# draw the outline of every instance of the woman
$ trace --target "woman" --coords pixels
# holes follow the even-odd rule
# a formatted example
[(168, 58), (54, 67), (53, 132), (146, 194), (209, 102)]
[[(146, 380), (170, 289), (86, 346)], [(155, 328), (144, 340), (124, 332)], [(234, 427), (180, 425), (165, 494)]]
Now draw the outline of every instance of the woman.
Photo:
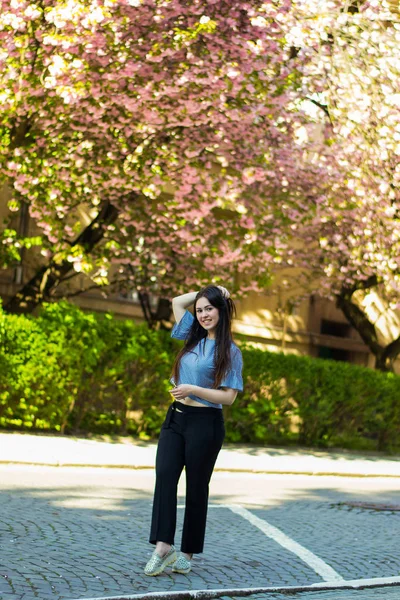
[[(156, 547), (144, 570), (146, 575), (153, 576), (160, 574), (167, 566), (172, 564), (172, 571), (187, 574), (191, 569), (192, 555), (203, 551), (208, 501), (208, 487), (215, 463), (225, 435), (222, 406), (233, 404), (238, 391), (243, 391), (241, 350), (232, 342), (231, 323), (235, 308), (228, 291), (220, 286), (209, 286), (198, 292), (193, 292), (174, 298), (172, 305), (176, 322), (170, 336), (185, 340), (185, 345), (178, 355), (174, 365), (172, 382), (175, 387), (170, 391), (175, 400), (169, 409), (160, 433), (156, 461), (156, 482), (154, 498), (150, 540)], [(184, 466), (186, 473), (186, 503), (181, 548), (181, 552), (178, 558), (173, 544), (176, 529), (177, 485)], [(194, 316), (186, 309), (194, 303)]]

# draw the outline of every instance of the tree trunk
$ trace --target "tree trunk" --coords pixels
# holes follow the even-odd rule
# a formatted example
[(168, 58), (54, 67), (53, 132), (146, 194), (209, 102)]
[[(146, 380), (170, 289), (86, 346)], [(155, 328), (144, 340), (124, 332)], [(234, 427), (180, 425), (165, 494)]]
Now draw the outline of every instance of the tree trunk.
[(383, 350), (380, 356), (376, 358), (376, 368), (379, 370), (389, 372), (394, 372), (394, 362), (400, 353), (400, 336), (394, 340), (387, 346)]
[(138, 295), (142, 310), (144, 318), (151, 329), (155, 327), (158, 322), (159, 325), (163, 321), (169, 321), (171, 315), (172, 309), (172, 304), (170, 300), (166, 298), (160, 297), (157, 304), (156, 311), (152, 311), (150, 303), (150, 298), (148, 293), (139, 291)]
[(379, 343), (375, 326), (369, 320), (366, 314), (361, 310), (359, 306), (352, 302), (352, 296), (357, 289), (369, 289), (378, 283), (375, 277), (369, 280), (355, 285), (351, 288), (343, 288), (341, 292), (337, 296), (337, 305), (343, 312), (349, 322), (352, 326), (357, 331), (376, 359), (375, 369), (385, 372), (394, 372), (394, 361), (400, 353), (400, 336), (385, 347)]
[[(16, 314), (31, 313), (37, 306), (46, 301), (50, 300), (52, 290), (57, 287), (70, 272), (73, 268), (72, 264), (66, 260), (58, 263), (52, 259), (49, 264), (43, 266), (39, 270), (5, 305), (4, 308), (7, 312)], [(119, 213), (117, 208), (108, 201), (104, 203), (95, 219), (84, 229), (72, 245), (72, 247), (78, 245), (83, 246), (86, 252), (90, 252), (104, 237), (105, 228), (116, 221)]]

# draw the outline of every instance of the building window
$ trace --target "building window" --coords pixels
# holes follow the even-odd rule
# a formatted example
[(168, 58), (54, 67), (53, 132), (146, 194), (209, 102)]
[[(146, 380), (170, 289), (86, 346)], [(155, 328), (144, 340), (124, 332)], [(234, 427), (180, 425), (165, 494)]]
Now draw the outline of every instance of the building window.
[(337, 348), (332, 348), (324, 346), (318, 346), (318, 357), (320, 358), (340, 361), (349, 362), (350, 360), (349, 352), (345, 350)]
[[(342, 338), (348, 338), (350, 335), (351, 326), (347, 323), (339, 322), (323, 319), (322, 318), (320, 326), (320, 333), (324, 335)], [(345, 349), (327, 346), (319, 346), (318, 351), (318, 357), (321, 358), (347, 362), (350, 361), (350, 353)]]
[(339, 322), (323, 319), (322, 318), (320, 328), (320, 333), (324, 335), (328, 335), (332, 336), (346, 338), (344, 337), (349, 337), (350, 333), (351, 326), (347, 323)]

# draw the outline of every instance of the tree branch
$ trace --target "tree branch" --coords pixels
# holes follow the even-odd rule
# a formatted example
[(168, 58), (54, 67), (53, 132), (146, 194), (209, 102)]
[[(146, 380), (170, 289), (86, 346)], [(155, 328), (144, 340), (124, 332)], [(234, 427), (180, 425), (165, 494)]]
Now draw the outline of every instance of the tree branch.
[(394, 368), (394, 361), (400, 353), (400, 336), (384, 347), (379, 343), (375, 325), (369, 321), (367, 316), (357, 305), (352, 302), (352, 296), (356, 290), (367, 290), (379, 284), (379, 278), (374, 275), (363, 281), (359, 281), (349, 288), (343, 287), (341, 292), (337, 296), (337, 305), (343, 312), (349, 322), (357, 331), (376, 358), (376, 369), (388, 372), (393, 372)]
[(307, 96), (306, 99), (321, 109), (325, 113), (328, 118), (331, 125), (333, 125), (333, 121), (332, 120), (329, 112), (328, 105), (323, 104), (314, 99)]
[(400, 336), (389, 344), (385, 347), (380, 357), (379, 362), (377, 361), (376, 367), (381, 370), (386, 371), (393, 371), (393, 364), (397, 357), (400, 353)]
[[(33, 277), (8, 301), (4, 307), (6, 311), (16, 314), (32, 312), (38, 305), (45, 301), (50, 300), (54, 291), (72, 271), (73, 267), (71, 263), (65, 260), (60, 263), (56, 263), (53, 258), (48, 264), (41, 267)], [(86, 253), (90, 253), (93, 249), (102, 239), (106, 230), (107, 226), (116, 221), (119, 214), (119, 210), (108, 201), (105, 201), (102, 205), (98, 214), (92, 222), (81, 232), (72, 245), (73, 246), (79, 245), (83, 247)], [(136, 193), (131, 193), (132, 199), (136, 197)]]
[[(94, 284), (89, 286), (84, 289), (81, 289), (74, 292), (63, 293), (61, 294), (55, 294), (53, 297), (54, 299), (59, 300), (65, 298), (69, 298), (76, 297), (85, 293), (92, 290), (99, 290), (105, 287), (100, 284)], [(61, 282), (64, 283), (65, 280)]]
[(361, 290), (366, 290), (376, 286), (380, 283), (379, 279), (376, 275), (372, 275), (366, 279), (357, 281), (350, 287), (343, 287), (343, 291), (344, 290), (352, 296), (356, 291)]
[(381, 355), (384, 349), (379, 343), (375, 326), (370, 322), (365, 314), (357, 305), (352, 302), (352, 294), (359, 288), (356, 283), (351, 289), (346, 288), (342, 288), (341, 292), (337, 295), (337, 305), (342, 311), (352, 326), (357, 330), (364, 342), (378, 359)]
[(27, 135), (31, 129), (32, 123), (28, 117), (22, 121), (18, 124), (13, 125), (10, 132), (10, 137), (11, 141), (10, 146), (11, 149), (15, 149), (22, 146), (27, 144), (28, 140)]

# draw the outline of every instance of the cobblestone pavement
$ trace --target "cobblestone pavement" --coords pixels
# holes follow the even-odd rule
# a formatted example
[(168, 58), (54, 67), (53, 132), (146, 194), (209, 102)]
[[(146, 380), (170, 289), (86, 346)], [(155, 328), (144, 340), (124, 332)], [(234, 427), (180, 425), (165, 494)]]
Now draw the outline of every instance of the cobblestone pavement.
[(400, 555), (398, 534), (400, 534), (400, 512), (382, 512), (350, 508), (327, 502), (303, 502), (299, 501), (290, 506), (290, 516), (288, 520), (288, 511), (280, 507), (265, 510), (253, 511), (256, 515), (274, 525), (320, 557), (338, 572), (346, 580), (369, 578), (400, 576)]
[[(241, 516), (224, 507), (210, 507), (205, 554), (195, 557), (192, 573), (186, 575), (172, 575), (170, 570), (155, 578), (147, 578), (141, 572), (153, 548), (147, 543), (152, 501), (153, 473), (118, 469), (102, 469), (1, 466), (0, 471), (0, 600), (64, 600), (133, 594), (143, 592), (193, 589), (240, 588), (311, 584), (322, 580), (311, 566)], [(276, 527), (322, 559), (345, 579), (400, 576), (400, 554), (397, 549), (400, 530), (400, 513), (367, 511), (338, 505), (340, 501), (365, 499), (400, 504), (400, 481), (387, 479), (361, 480), (341, 478), (268, 476), (244, 474), (215, 474), (211, 488), (211, 504), (239, 504), (247, 507), (251, 514)], [(376, 597), (400, 599), (400, 587), (394, 591), (390, 588), (366, 591), (316, 592), (297, 596), (301, 600), (368, 600)], [(254, 596), (254, 600), (279, 600), (287, 595)], [(180, 530), (183, 510), (178, 509), (178, 531)]]

